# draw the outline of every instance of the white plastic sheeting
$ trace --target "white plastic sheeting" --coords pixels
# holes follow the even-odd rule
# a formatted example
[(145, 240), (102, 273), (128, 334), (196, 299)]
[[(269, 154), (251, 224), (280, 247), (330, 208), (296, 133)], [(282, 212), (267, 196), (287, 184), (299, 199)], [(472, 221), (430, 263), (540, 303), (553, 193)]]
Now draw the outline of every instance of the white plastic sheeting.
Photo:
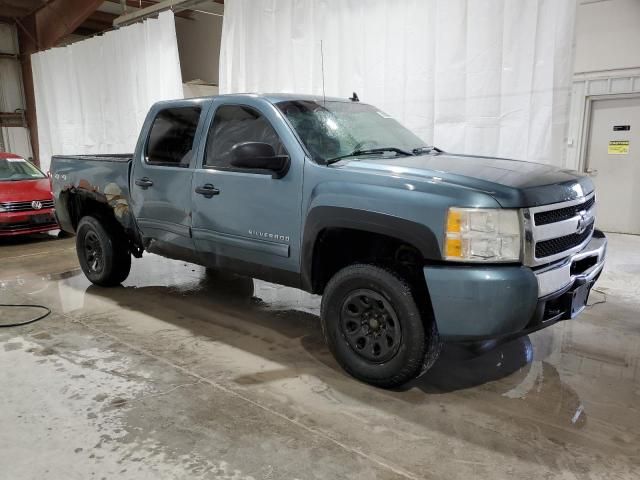
[[(22, 87), (22, 81), (20, 69), (20, 63), (18, 57), (8, 57), (0, 58), (0, 112), (13, 112), (20, 109), (24, 109), (24, 99)], [(0, 52), (12, 55), (18, 55), (18, 45), (15, 26), (10, 24), (0, 23)]]
[[(16, 112), (25, 108), (19, 59), (8, 56), (0, 59), (0, 112)], [(0, 128), (0, 151), (6, 151), (20, 155), (25, 158), (31, 158), (32, 154), (28, 129), (23, 127), (4, 127)], [(18, 53), (18, 43), (14, 25), (0, 23), (0, 52), (14, 55)]]
[(134, 150), (139, 131), (150, 106), (156, 101), (183, 97), (181, 77), (173, 12), (160, 13), (158, 19), (151, 19), (60, 48), (56, 48), (32, 55), (41, 167), (45, 171), (49, 168), (51, 154), (129, 153)]
[(324, 82), (327, 95), (347, 97), (355, 90), (362, 101), (376, 105), (394, 116), (429, 143), (453, 152), (503, 156), (560, 165), (564, 162), (564, 140), (567, 123), (573, 55), (572, 45), (576, 6), (575, 0), (361, 0), (226, 0), (220, 63), (220, 92), (271, 92), (322, 93), (320, 45), (322, 40), (324, 55)]
[(20, 69), (20, 65), (17, 60), (9, 58), (0, 58), (0, 112), (14, 112), (25, 108), (22, 84), (22, 79)]
[(16, 154), (26, 159), (32, 159), (32, 153), (30, 141), (29, 129), (22, 127), (1, 127), (0, 132), (1, 138), (4, 151)]

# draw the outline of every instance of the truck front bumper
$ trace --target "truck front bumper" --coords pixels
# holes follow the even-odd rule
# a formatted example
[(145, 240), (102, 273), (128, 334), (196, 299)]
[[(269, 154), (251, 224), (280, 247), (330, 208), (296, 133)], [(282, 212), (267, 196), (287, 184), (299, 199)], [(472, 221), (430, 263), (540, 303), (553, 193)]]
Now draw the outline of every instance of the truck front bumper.
[(602, 271), (605, 261), (607, 241), (603, 233), (596, 230), (590, 242), (579, 252), (563, 260), (535, 270), (525, 266), (438, 265), (424, 267), (424, 273), (435, 318), (441, 338), (446, 341), (473, 341), (491, 339), (504, 339), (529, 333), (553, 324), (560, 320), (573, 318), (583, 310), (590, 290)]

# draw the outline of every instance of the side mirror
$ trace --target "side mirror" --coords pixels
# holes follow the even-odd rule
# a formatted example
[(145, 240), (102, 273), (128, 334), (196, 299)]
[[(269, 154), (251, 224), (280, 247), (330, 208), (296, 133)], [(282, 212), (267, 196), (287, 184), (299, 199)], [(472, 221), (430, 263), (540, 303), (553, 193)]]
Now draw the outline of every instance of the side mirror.
[(288, 170), (290, 161), (288, 156), (284, 155), (276, 155), (274, 148), (269, 144), (261, 142), (242, 142), (234, 145), (230, 151), (231, 159), (230, 164), (235, 167), (247, 169), (268, 170), (272, 172), (273, 178), (282, 178)]

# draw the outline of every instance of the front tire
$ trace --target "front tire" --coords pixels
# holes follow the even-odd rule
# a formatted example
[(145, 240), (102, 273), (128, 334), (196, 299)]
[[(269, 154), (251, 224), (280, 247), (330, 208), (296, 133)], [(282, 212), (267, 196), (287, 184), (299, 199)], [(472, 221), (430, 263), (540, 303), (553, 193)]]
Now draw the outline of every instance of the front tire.
[(408, 282), (394, 272), (373, 265), (357, 264), (342, 269), (332, 277), (326, 287), (322, 301), (321, 316), (324, 336), (331, 351), (341, 367), (357, 379), (376, 386), (386, 388), (397, 387), (421, 375), (435, 362), (440, 349), (434, 322), (416, 300)]
[(131, 256), (125, 241), (110, 222), (106, 222), (92, 216), (85, 216), (79, 221), (76, 237), (76, 249), (80, 265), (84, 273), (91, 282), (97, 285), (109, 287), (119, 285), (128, 277), (131, 266)]

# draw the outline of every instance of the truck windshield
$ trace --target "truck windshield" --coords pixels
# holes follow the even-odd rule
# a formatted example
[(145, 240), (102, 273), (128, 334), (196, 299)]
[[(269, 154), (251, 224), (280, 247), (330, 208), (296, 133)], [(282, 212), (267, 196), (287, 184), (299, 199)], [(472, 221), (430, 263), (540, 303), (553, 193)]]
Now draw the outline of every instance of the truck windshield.
[(425, 146), (426, 143), (387, 114), (370, 105), (354, 102), (331, 101), (321, 102), (306, 100), (282, 101), (276, 104), (293, 126), (315, 161), (319, 163), (325, 163), (329, 160), (344, 156), (349, 156), (352, 152), (378, 150), (374, 155), (380, 155), (384, 153), (396, 155), (401, 151), (410, 152)]
[(21, 158), (0, 158), (0, 181), (13, 181), (45, 178), (45, 175), (33, 165), (27, 161)]

